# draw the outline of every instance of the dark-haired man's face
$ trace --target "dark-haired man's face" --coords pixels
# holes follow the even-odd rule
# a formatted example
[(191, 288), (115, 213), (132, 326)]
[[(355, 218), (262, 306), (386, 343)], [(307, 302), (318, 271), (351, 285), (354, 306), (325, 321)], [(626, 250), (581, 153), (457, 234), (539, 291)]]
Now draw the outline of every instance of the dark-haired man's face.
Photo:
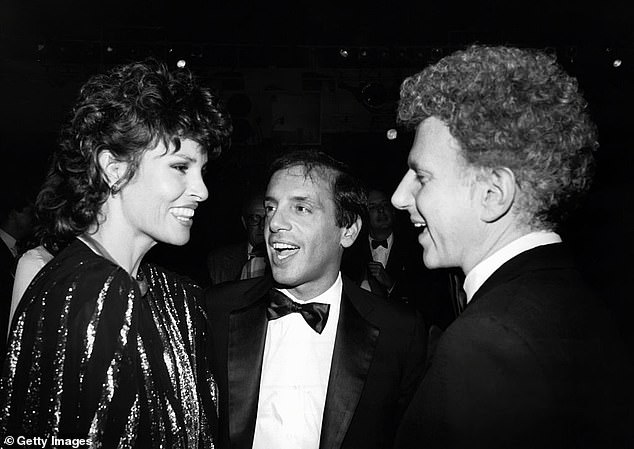
[(358, 232), (358, 227), (355, 223), (349, 228), (337, 226), (335, 205), (329, 182), (313, 171), (310, 176), (305, 176), (304, 167), (297, 166), (280, 170), (274, 173), (269, 182), (265, 198), (265, 209), (266, 213), (265, 234), (267, 249), (273, 276), (276, 282), (289, 289), (294, 296), (303, 300), (312, 299), (327, 290), (337, 278), (342, 254), (344, 249), (352, 244)]

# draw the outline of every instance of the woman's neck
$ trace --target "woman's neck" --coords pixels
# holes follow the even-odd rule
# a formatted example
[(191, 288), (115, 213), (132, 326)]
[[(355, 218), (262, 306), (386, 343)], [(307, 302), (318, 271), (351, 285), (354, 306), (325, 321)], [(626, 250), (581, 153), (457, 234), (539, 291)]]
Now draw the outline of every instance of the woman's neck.
[(155, 242), (151, 242), (144, 244), (120, 233), (111, 232), (102, 224), (96, 229), (91, 229), (78, 237), (91, 248), (96, 253), (118, 265), (124, 269), (132, 276), (136, 278), (139, 266), (143, 258), (149, 249), (153, 246)]

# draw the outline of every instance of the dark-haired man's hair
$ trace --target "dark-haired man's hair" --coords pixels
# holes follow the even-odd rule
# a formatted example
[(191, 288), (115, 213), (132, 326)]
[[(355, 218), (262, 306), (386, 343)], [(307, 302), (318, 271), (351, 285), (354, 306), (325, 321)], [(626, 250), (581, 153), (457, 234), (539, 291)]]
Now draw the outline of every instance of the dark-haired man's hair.
[(358, 218), (363, 218), (367, 216), (367, 191), (359, 179), (353, 175), (348, 166), (323, 152), (315, 150), (295, 150), (279, 157), (269, 166), (269, 179), (278, 171), (296, 167), (302, 167), (305, 176), (311, 178), (316, 175), (329, 182), (333, 200), (335, 204), (337, 226), (346, 228), (355, 223)]

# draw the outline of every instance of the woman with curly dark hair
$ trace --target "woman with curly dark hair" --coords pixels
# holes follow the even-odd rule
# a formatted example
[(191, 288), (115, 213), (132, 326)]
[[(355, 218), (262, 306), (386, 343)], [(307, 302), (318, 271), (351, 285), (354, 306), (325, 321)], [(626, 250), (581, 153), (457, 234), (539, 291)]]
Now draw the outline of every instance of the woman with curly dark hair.
[(229, 142), (231, 124), (218, 99), (186, 70), (169, 71), (163, 64), (151, 60), (116, 67), (106, 74), (91, 77), (81, 90), (36, 204), (40, 243), (55, 256), (33, 279), (16, 310), (2, 379), (0, 434), (82, 439), (91, 447), (212, 447), (215, 424), (215, 385), (201, 348), (204, 317), (196, 302), (200, 289), (186, 279), (141, 261), (148, 250), (159, 241), (180, 246), (188, 242), (196, 207), (209, 196), (201, 175), (208, 160), (218, 155)]

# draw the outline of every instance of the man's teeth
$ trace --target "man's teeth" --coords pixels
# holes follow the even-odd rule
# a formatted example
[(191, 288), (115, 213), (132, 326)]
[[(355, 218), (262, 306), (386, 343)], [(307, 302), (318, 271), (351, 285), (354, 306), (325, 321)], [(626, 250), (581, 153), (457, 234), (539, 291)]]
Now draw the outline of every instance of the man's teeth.
[(273, 243), (273, 245), (272, 245), (275, 250), (280, 251), (289, 250), (298, 249), (298, 247), (293, 245), (282, 243)]
[(272, 243), (272, 247), (276, 250), (278, 259), (284, 259), (295, 253), (299, 248), (299, 247), (292, 245), (284, 243)]
[(194, 210), (189, 208), (172, 208), (170, 212), (174, 217), (183, 222), (187, 222), (191, 220), (194, 215)]

